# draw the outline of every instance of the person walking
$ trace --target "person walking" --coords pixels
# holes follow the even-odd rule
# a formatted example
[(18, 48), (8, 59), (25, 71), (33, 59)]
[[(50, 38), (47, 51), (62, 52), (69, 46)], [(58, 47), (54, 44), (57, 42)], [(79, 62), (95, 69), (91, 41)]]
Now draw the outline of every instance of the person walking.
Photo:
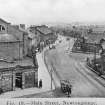
[(42, 79), (40, 79), (39, 84), (39, 88), (42, 88)]
[(71, 86), (68, 86), (67, 84), (66, 90), (67, 88), (68, 97), (70, 97), (71, 93)]
[(3, 89), (1, 87), (0, 89), (0, 94), (4, 93), (3, 92)]
[(69, 95), (70, 98), (71, 96), (71, 86), (69, 86), (69, 91), (68, 89)]

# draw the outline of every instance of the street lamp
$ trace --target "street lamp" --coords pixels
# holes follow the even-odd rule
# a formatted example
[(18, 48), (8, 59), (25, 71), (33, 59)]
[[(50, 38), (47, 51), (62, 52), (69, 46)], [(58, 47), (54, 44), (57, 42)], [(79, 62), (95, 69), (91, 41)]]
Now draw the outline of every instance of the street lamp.
[(96, 50), (97, 46), (96, 48), (96, 43), (95, 41), (94, 53), (94, 62), (95, 70), (97, 70), (96, 63)]
[(51, 91), (52, 89), (52, 71), (53, 73), (52, 67), (50, 72), (51, 74)]
[(96, 62), (96, 42), (95, 44), (94, 55), (94, 59)]
[(53, 62), (51, 62), (51, 68), (50, 72), (51, 78), (51, 91), (53, 87), (52, 81), (53, 83), (53, 76), (52, 78), (53, 72)]

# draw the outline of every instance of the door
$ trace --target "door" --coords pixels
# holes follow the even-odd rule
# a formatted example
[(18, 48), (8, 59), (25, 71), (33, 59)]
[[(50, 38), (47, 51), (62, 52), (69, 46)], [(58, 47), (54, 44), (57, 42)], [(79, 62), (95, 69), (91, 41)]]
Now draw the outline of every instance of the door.
[(23, 73), (20, 72), (16, 73), (15, 82), (15, 86), (18, 88), (22, 88), (22, 74)]

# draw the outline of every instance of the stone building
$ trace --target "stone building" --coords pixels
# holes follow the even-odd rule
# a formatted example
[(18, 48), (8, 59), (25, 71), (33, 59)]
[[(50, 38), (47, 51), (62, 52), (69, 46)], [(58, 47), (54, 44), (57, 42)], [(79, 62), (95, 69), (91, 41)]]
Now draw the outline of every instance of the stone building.
[(77, 52), (90, 53), (99, 53), (99, 52), (101, 48), (101, 44), (99, 43), (91, 42), (90, 40), (86, 39), (83, 37), (79, 38), (77, 38), (73, 46), (72, 50), (73, 52)]
[(16, 63), (9, 64), (11, 63), (0, 62), (0, 87), (3, 91), (3, 92), (15, 90), (18, 88), (25, 89), (23, 88), (37, 87), (38, 83), (37, 80), (38, 82), (38, 71), (37, 67), (34, 66), (31, 60), (27, 59), (23, 59), (25, 60), (14, 62)]
[(30, 27), (30, 31), (36, 35), (36, 36), (40, 38), (40, 42), (44, 42), (44, 44), (47, 44), (48, 40), (50, 43), (54, 43), (53, 42), (56, 38), (56, 37), (53, 32), (49, 27), (45, 25), (40, 25), (42, 26), (32, 26)]
[[(27, 43), (28, 45), (27, 40), (28, 34), (26, 32), (19, 29), (7, 22), (2, 19), (0, 19), (0, 57), (5, 57), (7, 60), (8, 56), (10, 58), (14, 58), (16, 59), (21, 58), (27, 54)], [(12, 54), (11, 52), (12, 50)]]
[[(38, 64), (37, 64), (35, 56), (31, 59), (26, 56), (28, 52), (27, 50), (28, 48), (28, 33), (26, 31), (22, 30), (21, 30), (17, 27), (7, 22), (2, 19), (0, 19), (0, 89), (4, 90), (3, 91), (3, 92), (15, 90), (18, 88), (25, 89), (23, 88), (36, 87), (38, 83)], [(36, 62), (33, 62), (34, 61)]]
[(29, 32), (28, 37), (28, 54), (26, 55), (31, 56), (32, 56), (32, 48), (36, 49), (39, 43), (40, 42), (38, 37), (33, 33)]

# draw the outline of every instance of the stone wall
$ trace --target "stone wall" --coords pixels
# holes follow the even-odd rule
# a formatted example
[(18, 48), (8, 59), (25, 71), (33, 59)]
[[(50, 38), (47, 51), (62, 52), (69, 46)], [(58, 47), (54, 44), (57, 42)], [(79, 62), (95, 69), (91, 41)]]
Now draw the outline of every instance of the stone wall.
[(24, 86), (25, 88), (34, 87), (35, 79), (35, 72), (33, 71), (31, 72), (25, 72), (25, 82)]
[(17, 76), (22, 76), (22, 80), (21, 82), (22, 86), (18, 87), (22, 89), (26, 88), (37, 87), (38, 85), (38, 68), (36, 68), (32, 66), (23, 66), (25, 67), (21, 66), (14, 66), (16, 67), (4, 68), (0, 69), (0, 87), (3, 91), (3, 92), (15, 90), (16, 86), (17, 86), (16, 83), (16, 79), (18, 79), (20, 78), (17, 78), (16, 74), (18, 74), (16, 73), (22, 74)]
[(10, 91), (13, 89), (12, 82), (13, 84), (12, 79), (12, 71), (8, 71), (6, 72), (2, 72), (2, 74), (0, 76), (0, 88), (2, 88), (3, 92)]
[(17, 29), (10, 25), (8, 25), (8, 29), (7, 33), (10, 34), (14, 35), (18, 40), (22, 41), (23, 39), (23, 32), (18, 30), (19, 29)]
[[(18, 40), (16, 41), (20, 41), (24, 43), (20, 45), (22, 46), (20, 47), (22, 51), (20, 53), (24, 53), (22, 54), (20, 54), (21, 55), (25, 55), (23, 56), (27, 55), (28, 40), (28, 35), (25, 35), (25, 33), (21, 31), (20, 30), (15, 28), (9, 24), (3, 23), (5, 22), (0, 21), (0, 25), (3, 25), (5, 27), (5, 31), (0, 31), (0, 34), (7, 34), (12, 35), (9, 37), (13, 36), (15, 38), (10, 40), (10, 41), (14, 42), (14, 43), (12, 43), (8, 45), (6, 43), (4, 43), (4, 45), (3, 44), (3, 42), (1, 46), (0, 44), (0, 49), (1, 51), (0, 52), (1, 54), (3, 52), (3, 49), (4, 51), (5, 54), (5, 51), (9, 52), (10, 50), (9, 51), (5, 49), (6, 46), (7, 47), (8, 46), (8, 48), (6, 49), (11, 49), (11, 54), (12, 52), (14, 56), (14, 52), (17, 52), (16, 56), (17, 54), (18, 56), (19, 54), (18, 52), (18, 45), (20, 44), (14, 41)], [(16, 43), (18, 44), (16, 45), (14, 45), (15, 42)], [(4, 47), (2, 46), (5, 46), (4, 49), (2, 48)], [(11, 46), (14, 46), (14, 48), (12, 47)], [(0, 54), (0, 56), (2, 55)], [(6, 41), (6, 38), (5, 39)], [(9, 47), (10, 45), (10, 48)]]
[(4, 42), (0, 42), (0, 58), (13, 59), (15, 58), (16, 59), (22, 58), (23, 55), (22, 50), (22, 44), (21, 46), (20, 42), (14, 42), (10, 43), (6, 42), (2, 43)]

